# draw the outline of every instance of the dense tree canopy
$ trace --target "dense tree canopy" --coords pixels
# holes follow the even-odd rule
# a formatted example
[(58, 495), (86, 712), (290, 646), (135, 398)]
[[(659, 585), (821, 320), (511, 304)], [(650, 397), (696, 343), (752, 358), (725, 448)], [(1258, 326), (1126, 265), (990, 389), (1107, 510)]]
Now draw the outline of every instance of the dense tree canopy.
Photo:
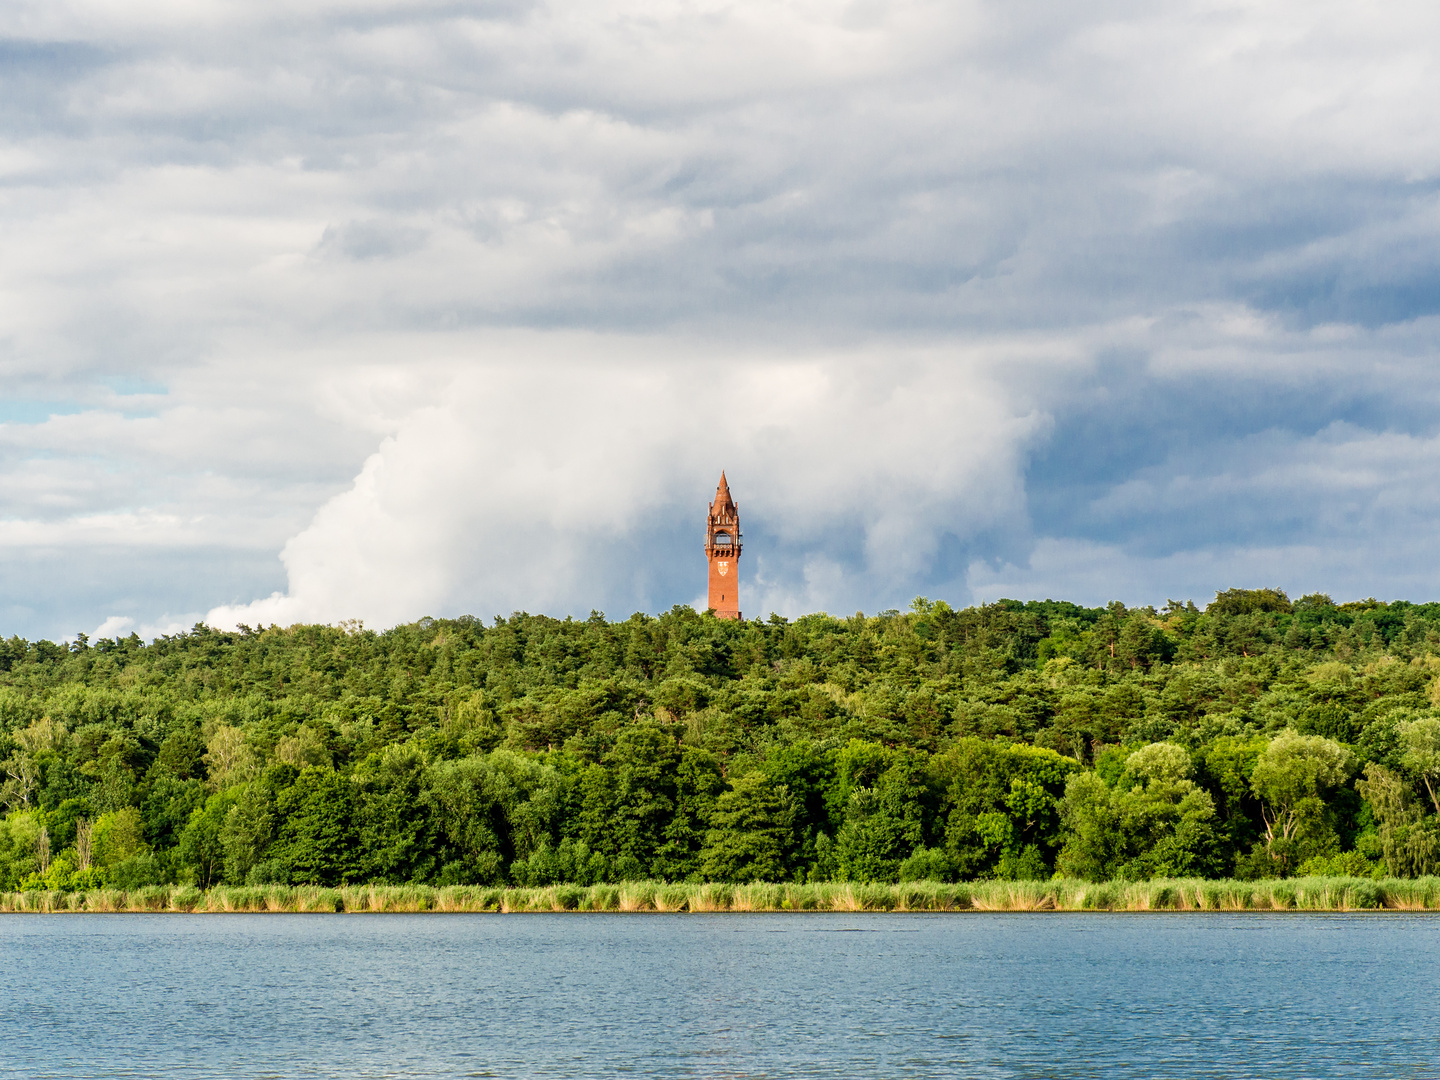
[(1305, 872), (1427, 874), (1440, 858), (1440, 605), (1291, 599), (1276, 590), (1226, 590), (1205, 610), (1171, 601), (1163, 610), (1004, 601), (963, 610), (918, 598), (907, 613), (728, 622), (681, 607), (654, 618), (558, 620), (518, 613), (506, 619), (423, 620), (378, 634), (352, 625), (220, 632), (204, 626), (157, 640), (0, 641), (1, 889), (228, 882), (583, 883), (618, 879), (841, 880), (1286, 875)]

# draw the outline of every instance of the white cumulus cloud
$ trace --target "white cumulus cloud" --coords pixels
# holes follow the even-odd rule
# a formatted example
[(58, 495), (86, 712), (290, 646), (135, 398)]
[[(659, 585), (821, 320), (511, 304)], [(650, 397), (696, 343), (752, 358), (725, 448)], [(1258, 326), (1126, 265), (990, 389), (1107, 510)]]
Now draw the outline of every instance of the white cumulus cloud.
[[(569, 336), (507, 339), (508, 361), (458, 366), (435, 401), (410, 411), (370, 457), (349, 489), (331, 498), (282, 551), (289, 588), (252, 603), (215, 608), (206, 620), (220, 626), (357, 619), (384, 626), (420, 614), (654, 606), (667, 592), (688, 602), (704, 582), (700, 544), (704, 507), (722, 468), (728, 471), (749, 539), (741, 587), (758, 608), (853, 603), (881, 595), (923, 571), (941, 535), (968, 537), (1024, 516), (1019, 469), (1026, 446), (1044, 430), (1044, 419), (976, 359), (945, 350), (879, 348), (791, 358), (693, 343)], [(797, 577), (783, 571), (792, 552), (833, 553), (846, 561), (844, 572)], [(666, 358), (671, 349), (684, 351), (684, 364)]]

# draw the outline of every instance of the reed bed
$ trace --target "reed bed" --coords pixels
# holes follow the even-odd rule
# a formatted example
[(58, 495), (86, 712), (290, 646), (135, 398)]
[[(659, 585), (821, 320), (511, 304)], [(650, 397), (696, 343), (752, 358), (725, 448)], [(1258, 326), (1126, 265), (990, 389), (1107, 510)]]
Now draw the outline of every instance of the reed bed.
[(203, 891), (192, 886), (151, 886), (130, 891), (107, 889), (78, 892), (41, 891), (0, 893), (0, 912), (350, 913), (571, 912), (804, 912), (1287, 911), (1440, 911), (1440, 878), (1374, 880), (1334, 876), (1245, 882), (1190, 879), (1094, 883), (1070, 880), (1031, 882), (990, 881), (955, 884), (922, 881), (897, 884), (859, 883), (675, 883), (641, 881), (585, 886), (563, 884), (534, 888), (399, 885), (214, 887)]

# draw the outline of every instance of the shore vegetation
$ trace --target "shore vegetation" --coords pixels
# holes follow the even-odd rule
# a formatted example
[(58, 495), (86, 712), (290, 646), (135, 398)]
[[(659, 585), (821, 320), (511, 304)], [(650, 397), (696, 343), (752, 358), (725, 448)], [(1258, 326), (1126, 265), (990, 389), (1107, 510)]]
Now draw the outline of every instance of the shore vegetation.
[(111, 913), (347, 913), (736, 912), (967, 912), (1113, 911), (1267, 912), (1440, 911), (1440, 878), (1390, 879), (1313, 877), (1251, 882), (1189, 879), (1089, 883), (1075, 880), (875, 883), (712, 883), (643, 881), (583, 886), (565, 884), (542, 887), (389, 885), (307, 886), (149, 886), (134, 890), (36, 891), (0, 894), (0, 913), (106, 912)]

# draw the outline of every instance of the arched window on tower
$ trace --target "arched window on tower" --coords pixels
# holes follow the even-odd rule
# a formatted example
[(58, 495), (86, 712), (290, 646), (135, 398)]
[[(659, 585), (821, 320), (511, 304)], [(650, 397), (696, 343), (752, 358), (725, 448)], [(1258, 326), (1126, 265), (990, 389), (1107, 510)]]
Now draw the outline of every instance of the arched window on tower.
[(725, 532), (719, 532), (715, 534), (714, 542), (716, 546), (730, 546), (732, 541), (729, 533)]

